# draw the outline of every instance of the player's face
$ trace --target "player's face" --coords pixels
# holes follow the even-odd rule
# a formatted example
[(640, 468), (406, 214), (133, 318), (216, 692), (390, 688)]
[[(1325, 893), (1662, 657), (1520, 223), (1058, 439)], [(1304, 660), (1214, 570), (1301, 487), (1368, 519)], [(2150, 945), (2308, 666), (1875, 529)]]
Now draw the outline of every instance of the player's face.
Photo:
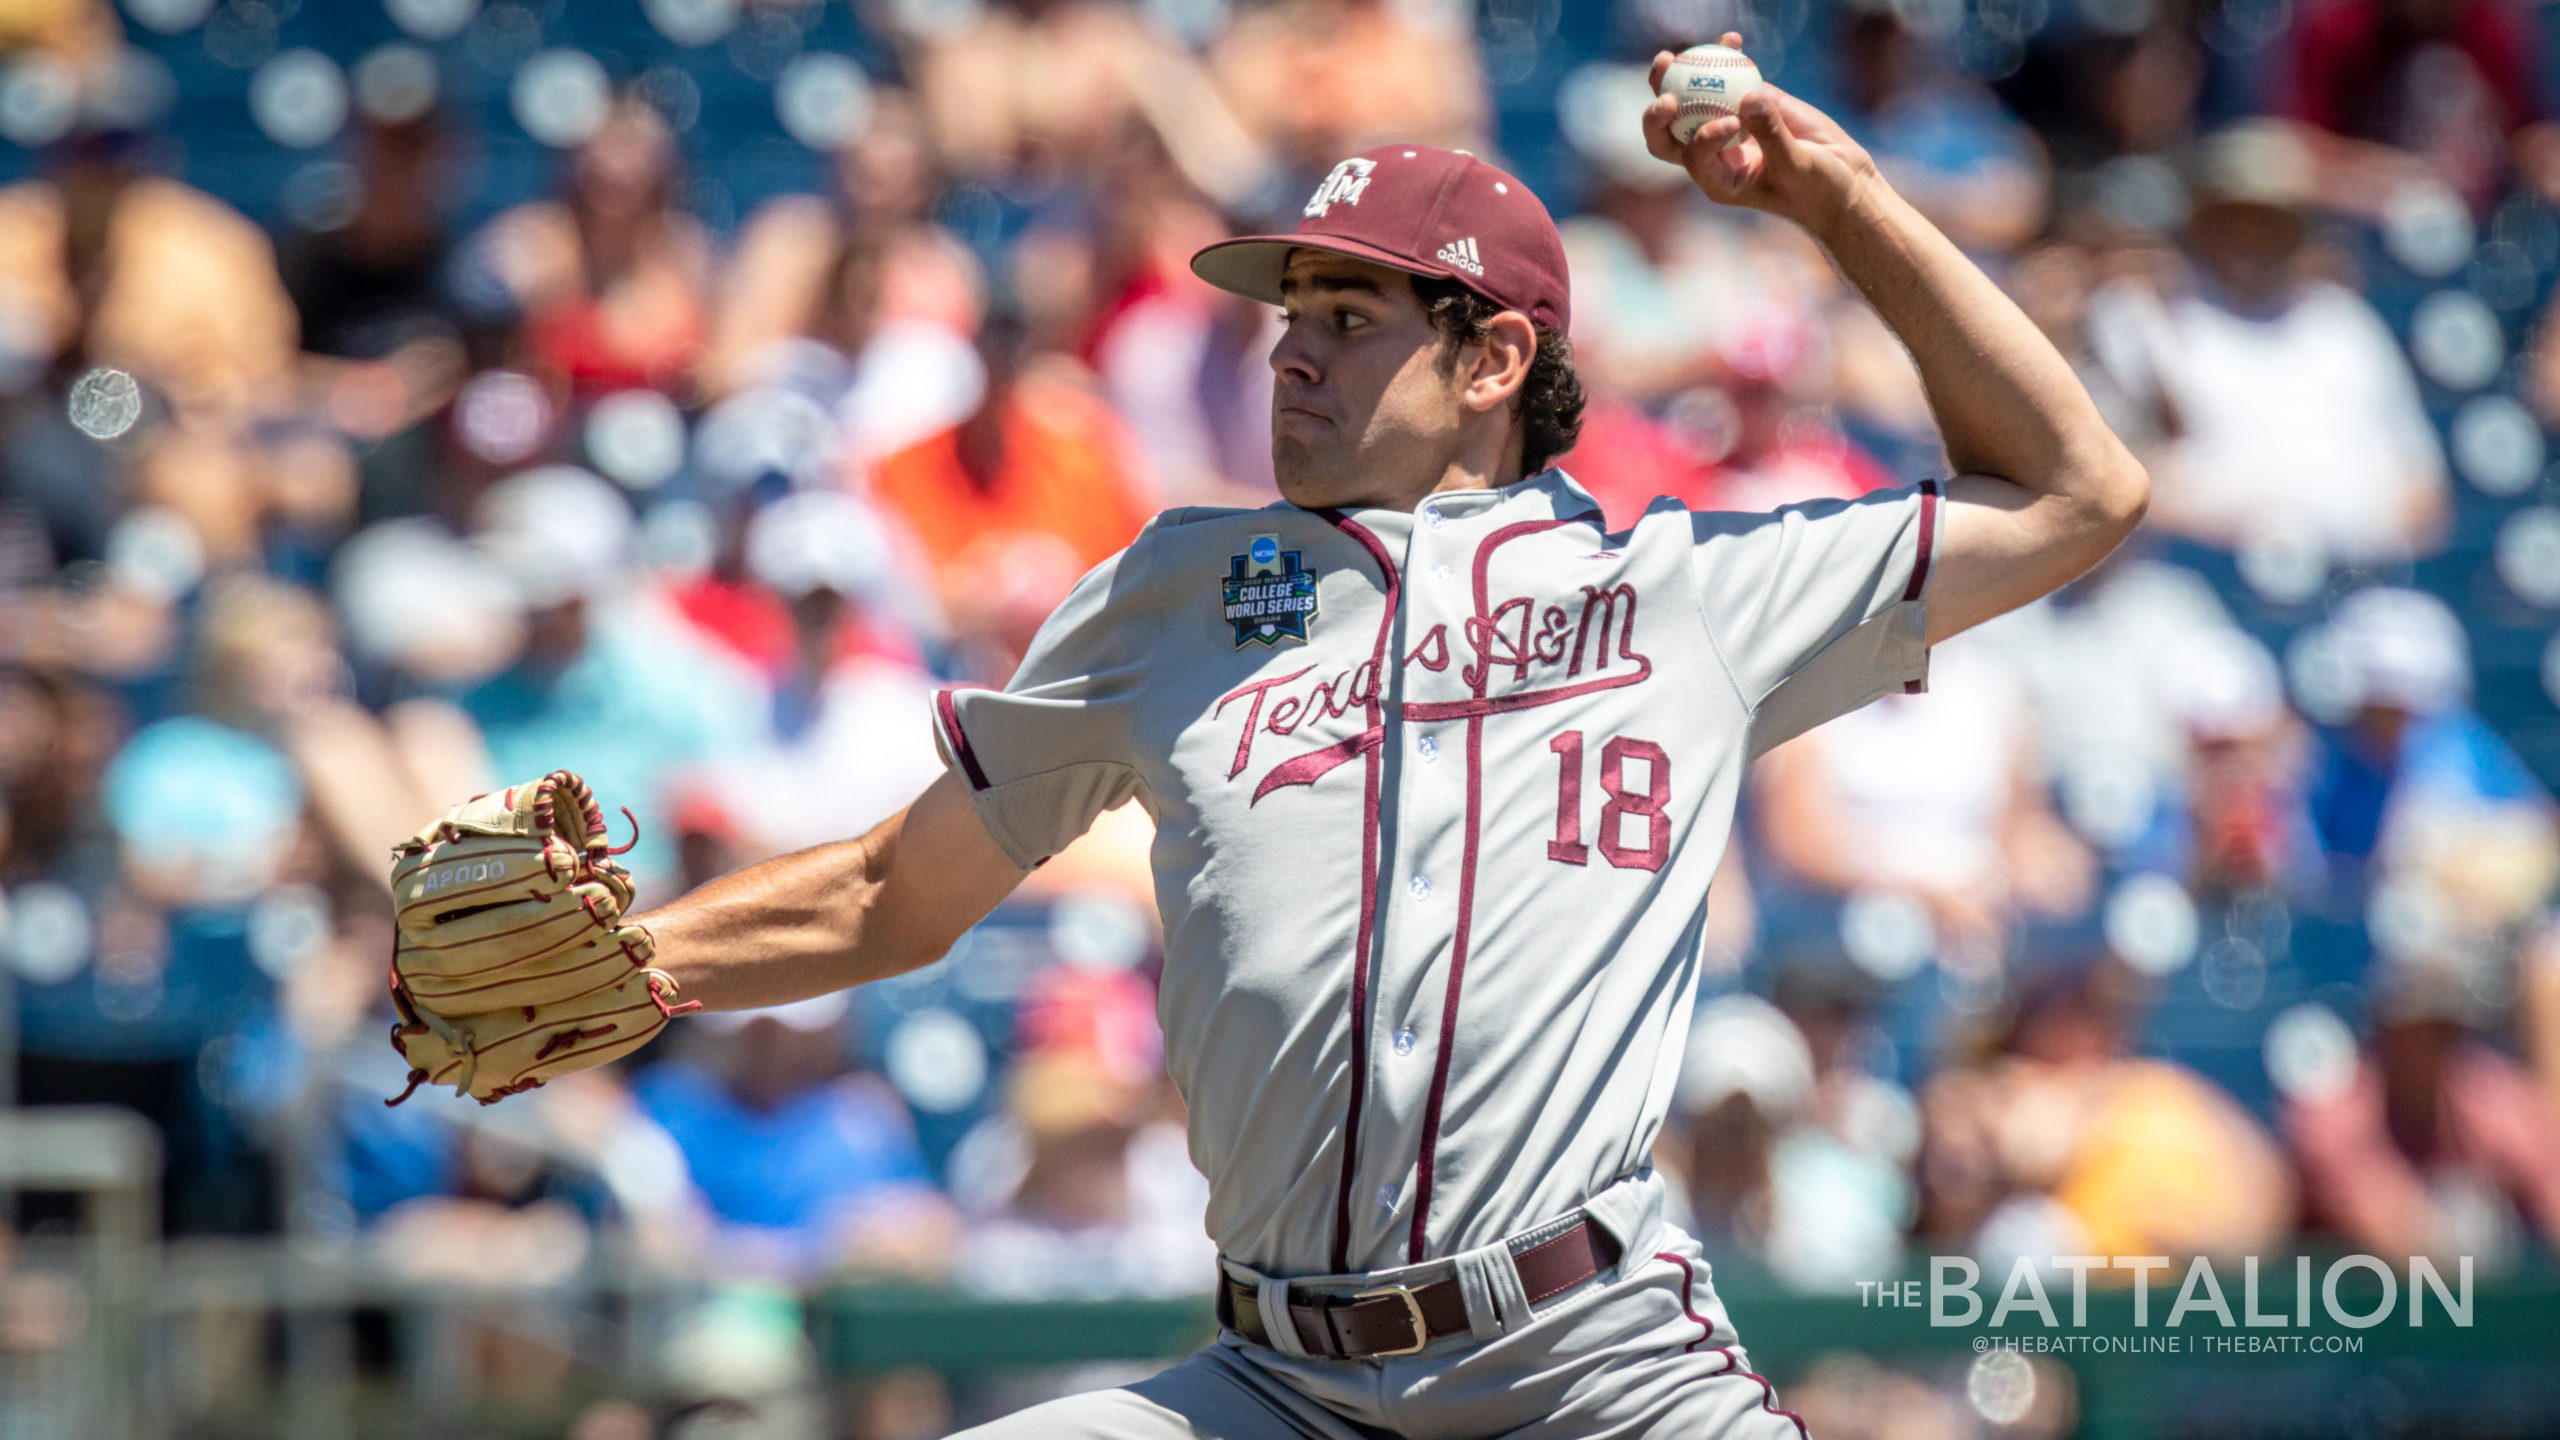
[(1408, 507), (1434, 487), (1460, 451), (1462, 375), (1439, 363), (1441, 345), (1407, 273), (1314, 250), (1293, 251), (1283, 282), (1284, 334), (1270, 355), (1275, 374), (1272, 451), (1278, 488), (1290, 502), (1309, 508), (1359, 505)]

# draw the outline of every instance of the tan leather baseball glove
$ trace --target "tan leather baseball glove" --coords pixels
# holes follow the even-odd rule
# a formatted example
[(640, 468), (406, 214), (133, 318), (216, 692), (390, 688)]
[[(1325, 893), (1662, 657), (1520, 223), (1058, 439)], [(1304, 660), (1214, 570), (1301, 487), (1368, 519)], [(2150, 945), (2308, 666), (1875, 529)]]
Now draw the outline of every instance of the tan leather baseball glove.
[(531, 782), (471, 798), (393, 850), (392, 885), (398, 927), (389, 985), (399, 1017), (390, 1039), (410, 1064), (407, 1090), (385, 1103), (397, 1106), (422, 1084), (449, 1085), (486, 1103), (539, 1086), (553, 1075), (599, 1065), (634, 1049), (698, 1003), (672, 1005), (677, 983), (651, 965), (655, 945), (647, 930), (624, 919), (634, 895), (627, 872), (613, 860), (601, 809), (580, 776), (561, 770)]

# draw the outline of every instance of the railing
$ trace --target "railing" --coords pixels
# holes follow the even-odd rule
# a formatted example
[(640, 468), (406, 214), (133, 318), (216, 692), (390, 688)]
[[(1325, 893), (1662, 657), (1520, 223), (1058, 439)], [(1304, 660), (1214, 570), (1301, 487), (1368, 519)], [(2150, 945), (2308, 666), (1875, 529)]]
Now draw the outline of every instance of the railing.
[[(785, 1333), (805, 1391), (910, 1370), (934, 1371), (962, 1395), (1018, 1372), (1090, 1362), (1170, 1360), (1214, 1336), (1208, 1300), (1000, 1302), (911, 1286), (853, 1283), (739, 1299), (706, 1256), (704, 1271), (680, 1275), (638, 1264), (604, 1244), (573, 1278), (551, 1285), (453, 1283), (422, 1275), (361, 1241), (156, 1241), (157, 1144), (147, 1125), (119, 1112), (0, 1112), (0, 1189), (68, 1191), (83, 1196), (81, 1232), (0, 1255), (0, 1440), (191, 1435), (289, 1440), (413, 1429), (556, 1437), (579, 1407), (603, 1395), (669, 1400), (685, 1382), (664, 1363), (708, 1313)], [(2192, 1337), (2254, 1333), (2198, 1318), (2167, 1326), (2181, 1272), (2154, 1277), (2147, 1324), (2138, 1324), (2129, 1290), (2091, 1286), (2084, 1323), (2073, 1326), (2067, 1285), (2051, 1292), (2064, 1328), (1987, 1322), (2004, 1288), (1997, 1273), (1979, 1282), (1986, 1315), (1967, 1325), (1932, 1325), (1923, 1271), (1920, 1306), (1880, 1304), (1881, 1296), (1804, 1296), (1730, 1263), (1715, 1278), (1757, 1365), (1785, 1390), (1844, 1353), (1920, 1372), (1962, 1395), (1983, 1351), (2004, 1338), (2077, 1337), (2078, 1345), (2038, 1364), (2043, 1377), (2068, 1371), (2079, 1436), (2352, 1434), (2560, 1435), (2560, 1273), (2546, 1268), (2475, 1284), (2469, 1326), (2454, 1325), (2431, 1299), (2426, 1324), (2408, 1325), (2406, 1295), (2388, 1321), (2358, 1330), (2338, 1323), (2314, 1297), (2312, 1324), (2274, 1333), (2355, 1340), (2350, 1354), (2196, 1353)], [(47, 1350), (10, 1349), (7, 1306), (33, 1283), (75, 1300), (61, 1343)], [(2262, 1263), (2261, 1314), (2295, 1315), (2292, 1261)], [(510, 1386), (489, 1370), (491, 1355), (542, 1357), (551, 1380)], [(2343, 1271), (2342, 1308), (2368, 1312), (2379, 1294), (2369, 1274)], [(2188, 1337), (2180, 1353), (2159, 1353), (2159, 1336)]]

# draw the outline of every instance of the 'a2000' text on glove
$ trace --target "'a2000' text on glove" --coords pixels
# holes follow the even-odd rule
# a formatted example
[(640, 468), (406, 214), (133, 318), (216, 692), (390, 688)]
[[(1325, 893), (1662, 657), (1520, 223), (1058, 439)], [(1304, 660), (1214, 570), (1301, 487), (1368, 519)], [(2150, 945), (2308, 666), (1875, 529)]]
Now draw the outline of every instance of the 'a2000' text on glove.
[(387, 1103), (397, 1105), (422, 1084), (449, 1085), (486, 1103), (539, 1086), (554, 1075), (603, 1064), (647, 1042), (674, 1016), (701, 1007), (671, 1004), (677, 983), (651, 966), (655, 945), (647, 930), (624, 919), (634, 895), (628, 874), (612, 857), (601, 809), (580, 776), (561, 770), (530, 783), (471, 798), (393, 850), (392, 885), (398, 926), (389, 987), (399, 1017), (390, 1039), (410, 1065), (407, 1090)]

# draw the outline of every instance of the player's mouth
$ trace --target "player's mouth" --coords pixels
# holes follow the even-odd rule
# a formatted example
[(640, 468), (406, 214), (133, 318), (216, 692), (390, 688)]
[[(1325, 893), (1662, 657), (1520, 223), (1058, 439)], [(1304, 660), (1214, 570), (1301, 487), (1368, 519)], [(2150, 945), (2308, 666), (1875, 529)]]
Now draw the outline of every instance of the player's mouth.
[(1294, 422), (1302, 426), (1331, 424), (1330, 418), (1321, 412), (1308, 407), (1294, 404), (1276, 404), (1274, 410), (1274, 424), (1278, 425)]

